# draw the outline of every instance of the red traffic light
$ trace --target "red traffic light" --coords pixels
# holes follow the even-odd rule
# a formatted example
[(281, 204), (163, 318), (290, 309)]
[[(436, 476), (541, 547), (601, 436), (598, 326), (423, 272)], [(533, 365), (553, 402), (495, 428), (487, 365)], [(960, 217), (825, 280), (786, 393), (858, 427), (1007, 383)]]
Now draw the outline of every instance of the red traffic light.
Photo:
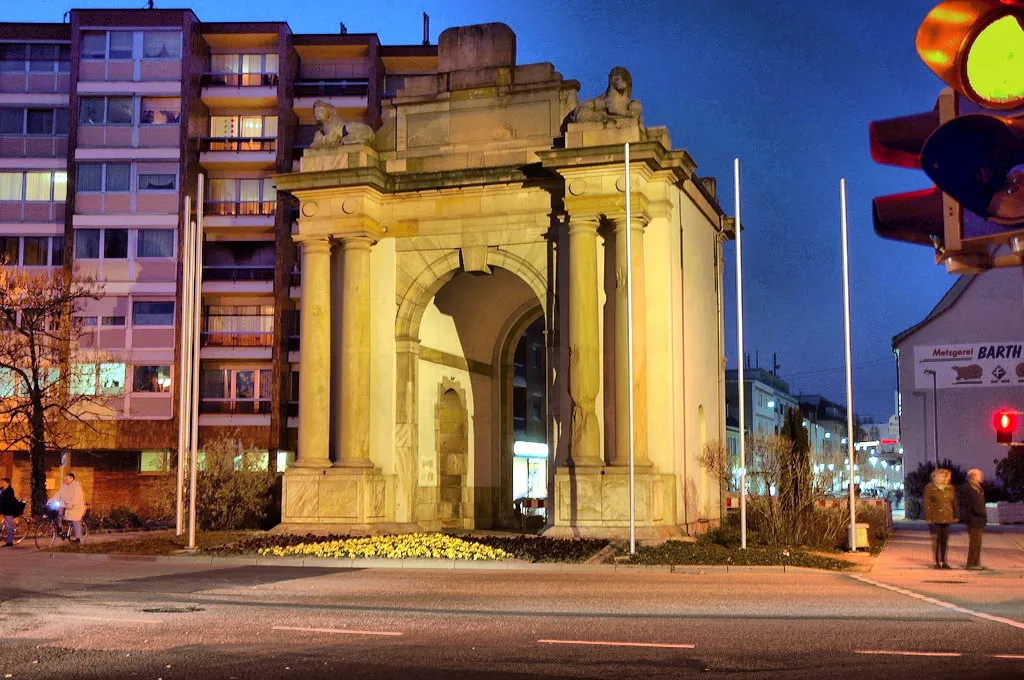
[(1018, 413), (1010, 411), (999, 411), (994, 414), (993, 421), (993, 425), (996, 431), (996, 435), (997, 443), (1004, 444), (1012, 444), (1014, 433), (1017, 427), (1018, 421)]

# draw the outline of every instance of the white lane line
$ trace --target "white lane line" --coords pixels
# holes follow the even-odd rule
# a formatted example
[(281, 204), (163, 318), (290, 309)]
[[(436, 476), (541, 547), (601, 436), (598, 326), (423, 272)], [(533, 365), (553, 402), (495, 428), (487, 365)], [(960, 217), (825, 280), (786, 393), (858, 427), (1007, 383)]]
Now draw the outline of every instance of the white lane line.
[(926, 652), (904, 651), (880, 650), (856, 650), (856, 654), (875, 655), (917, 656), (928, 657), (959, 657), (963, 654), (954, 652)]
[(153, 624), (159, 624), (163, 621), (148, 619), (134, 619), (120, 618), (102, 617), (66, 614), (59, 614), (63, 618), (68, 618), (80, 620), (96, 621), (108, 623), (130, 623)]
[(859, 575), (852, 575), (851, 577), (864, 583), (885, 589), (954, 611), (985, 620), (1000, 623), (1024, 630), (1024, 623), (1015, 620), (997, 616), (969, 609), (906, 589), (871, 580)]
[(993, 655), (992, 654), (993, 658), (1009, 659), (1024, 659), (1024, 655), (1004, 654), (999, 654), (997, 655)]
[(403, 632), (385, 631), (371, 631), (344, 629), (318, 628), (283, 626), (273, 626), (272, 630), (337, 634), (361, 635), (374, 636), (402, 636)]
[(543, 644), (579, 645), (600, 646), (634, 647), (657, 648), (692, 649), (696, 646), (692, 644), (674, 644), (627, 642), (594, 641), (541, 639), (536, 642)]

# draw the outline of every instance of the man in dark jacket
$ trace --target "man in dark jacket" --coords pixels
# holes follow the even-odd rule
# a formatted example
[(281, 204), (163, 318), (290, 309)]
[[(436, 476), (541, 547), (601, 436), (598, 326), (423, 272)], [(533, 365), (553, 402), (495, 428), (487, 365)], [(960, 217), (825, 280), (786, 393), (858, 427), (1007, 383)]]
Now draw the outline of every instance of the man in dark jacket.
[(987, 523), (987, 513), (985, 503), (984, 492), (982, 488), (983, 474), (979, 469), (970, 469), (967, 475), (967, 483), (964, 488), (964, 520), (968, 527), (969, 537), (969, 545), (966, 569), (981, 571), (985, 569), (980, 563), (980, 555), (984, 528)]
[(3, 517), (5, 532), (5, 542), (2, 547), (13, 547), (14, 529), (14, 516), (17, 511), (16, 507), (17, 503), (14, 491), (9, 478), (2, 478), (0, 481), (0, 513)]

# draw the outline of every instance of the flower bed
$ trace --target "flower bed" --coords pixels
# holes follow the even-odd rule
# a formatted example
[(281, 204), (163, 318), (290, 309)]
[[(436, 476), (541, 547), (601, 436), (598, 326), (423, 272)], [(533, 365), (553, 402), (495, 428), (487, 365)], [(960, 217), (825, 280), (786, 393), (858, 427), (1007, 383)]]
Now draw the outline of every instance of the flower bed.
[(258, 551), (260, 555), (287, 556), (308, 556), (322, 558), (370, 558), (403, 559), (418, 558), (460, 560), (498, 560), (512, 558), (510, 554), (501, 549), (440, 534), (409, 534), (366, 537), (262, 548)]
[(707, 542), (687, 542), (671, 540), (655, 546), (638, 546), (636, 554), (629, 559), (627, 563), (653, 565), (712, 565), (759, 566), (780, 565), (835, 570), (839, 571), (849, 569), (855, 565), (851, 562), (796, 549), (757, 547), (749, 547), (745, 550), (726, 547)]

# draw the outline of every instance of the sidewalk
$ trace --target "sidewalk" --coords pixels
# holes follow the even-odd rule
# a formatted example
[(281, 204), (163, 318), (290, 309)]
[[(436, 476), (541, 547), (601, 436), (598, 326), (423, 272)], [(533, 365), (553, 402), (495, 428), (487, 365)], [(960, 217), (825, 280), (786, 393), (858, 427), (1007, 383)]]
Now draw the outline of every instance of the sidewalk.
[[(967, 528), (961, 524), (952, 527), (947, 557), (952, 570), (944, 573), (957, 573), (961, 575), (997, 575), (1024, 578), (1024, 525), (990, 525), (986, 527), (982, 544), (981, 563), (989, 569), (985, 571), (972, 572), (965, 571), (968, 542)], [(924, 521), (901, 520), (894, 522), (894, 531), (880, 555), (876, 559), (870, 573), (875, 576), (920, 573), (934, 574), (929, 527)]]

